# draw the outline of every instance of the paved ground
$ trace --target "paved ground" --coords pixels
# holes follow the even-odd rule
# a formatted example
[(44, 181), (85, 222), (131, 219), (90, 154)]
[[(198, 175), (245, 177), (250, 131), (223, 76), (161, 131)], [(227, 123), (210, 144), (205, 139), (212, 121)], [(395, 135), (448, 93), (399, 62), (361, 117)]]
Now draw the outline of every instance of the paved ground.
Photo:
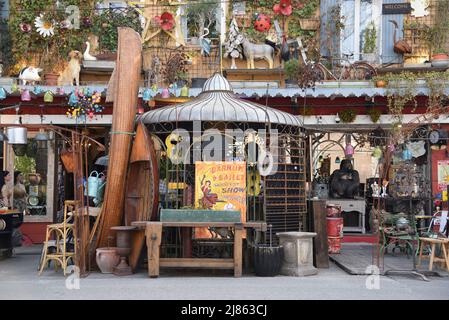
[(429, 283), (413, 278), (397, 276), (391, 277), (380, 277), (379, 289), (367, 290), (366, 285), (367, 276), (350, 275), (331, 263), (330, 269), (320, 269), (318, 275), (298, 278), (281, 276), (270, 278), (262, 278), (249, 275), (236, 279), (225, 273), (216, 273), (212, 276), (206, 271), (180, 275), (174, 272), (164, 273), (159, 279), (149, 279), (144, 270), (132, 276), (124, 277), (92, 273), (86, 278), (80, 280), (80, 290), (68, 290), (65, 285), (65, 279), (61, 273), (56, 273), (52, 270), (44, 272), (42, 276), (38, 276), (36, 270), (39, 258), (39, 248), (19, 248), (13, 258), (0, 261), (0, 299), (162, 299), (175, 300), (190, 299), (194, 300), (207, 299), (222, 299), (226, 300), (241, 299), (399, 299), (449, 299), (449, 277), (433, 277)]

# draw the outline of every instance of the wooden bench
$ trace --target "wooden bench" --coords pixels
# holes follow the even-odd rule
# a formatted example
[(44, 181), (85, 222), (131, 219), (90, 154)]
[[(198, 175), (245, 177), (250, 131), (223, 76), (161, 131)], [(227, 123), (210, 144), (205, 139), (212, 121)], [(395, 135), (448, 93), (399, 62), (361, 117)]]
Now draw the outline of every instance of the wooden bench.
[[(262, 222), (247, 222), (247, 223), (233, 222), (158, 222), (136, 221), (131, 224), (139, 228), (138, 229), (145, 232), (148, 256), (148, 273), (150, 277), (158, 277), (160, 267), (183, 267), (204, 268), (233, 269), (235, 278), (242, 276), (242, 251), (243, 233), (245, 228), (252, 228), (258, 231), (266, 232), (266, 223)], [(191, 230), (191, 228), (203, 227), (234, 228), (234, 254), (233, 258), (222, 259), (200, 258), (160, 258), (160, 248), (162, 236), (162, 227), (174, 227), (187, 228)]]

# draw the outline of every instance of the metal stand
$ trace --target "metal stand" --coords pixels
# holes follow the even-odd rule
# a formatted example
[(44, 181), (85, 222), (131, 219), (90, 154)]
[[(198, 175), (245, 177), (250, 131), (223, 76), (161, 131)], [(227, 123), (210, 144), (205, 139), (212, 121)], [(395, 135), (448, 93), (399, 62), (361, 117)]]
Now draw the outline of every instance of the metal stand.
[[(415, 242), (413, 238), (412, 240), (412, 245), (411, 243), (412, 248), (413, 264), (413, 269), (411, 270), (397, 270), (393, 269), (385, 271), (384, 275), (394, 274), (403, 275), (412, 275), (420, 278), (425, 281), (431, 281), (425, 276), (439, 276), (437, 272), (431, 271), (418, 271), (416, 265), (416, 257)], [(408, 234), (413, 237), (417, 234), (416, 229), (416, 225), (415, 216), (413, 212), (412, 211), (412, 199), (410, 199), (410, 208), (409, 217), (412, 217), (411, 221), (412, 219), (411, 225), (412, 225), (414, 229), (413, 233)]]

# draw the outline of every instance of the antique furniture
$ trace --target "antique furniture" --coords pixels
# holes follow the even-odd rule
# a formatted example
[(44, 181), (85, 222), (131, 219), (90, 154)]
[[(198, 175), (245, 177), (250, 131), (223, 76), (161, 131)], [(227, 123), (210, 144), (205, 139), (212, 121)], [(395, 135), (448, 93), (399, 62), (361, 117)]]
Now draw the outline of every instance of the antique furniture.
[[(148, 272), (150, 277), (159, 277), (159, 267), (184, 267), (207, 268), (230, 269), (234, 269), (234, 277), (240, 277), (242, 272), (242, 243), (243, 233), (245, 228), (251, 228), (265, 232), (266, 230), (266, 223), (260, 222), (248, 222), (244, 223), (236, 222), (158, 222), (136, 221), (131, 224), (139, 229), (137, 233), (144, 234), (146, 238), (148, 257)], [(232, 228), (234, 235), (234, 257), (229, 259), (224, 259), (206, 258), (202, 259), (194, 258), (160, 258), (160, 248), (162, 236), (162, 231), (163, 227), (195, 228), (200, 227), (227, 228)]]
[[(436, 238), (438, 239), (430, 238), (420, 237), (421, 245), (419, 253), (418, 266), (420, 266), (423, 258), (429, 258), (429, 271), (432, 271), (434, 262), (441, 262), (446, 268), (449, 273), (449, 239), (445, 238)], [(435, 255), (436, 245), (441, 245), (441, 248), (443, 255), (442, 257), (438, 257)], [(427, 244), (431, 247), (429, 256), (423, 256), (423, 249)]]
[[(358, 200), (352, 199), (331, 199), (325, 202), (327, 206), (329, 204), (338, 205), (341, 207), (342, 215), (344, 219), (344, 223), (343, 232), (359, 232), (363, 234), (365, 233), (365, 199)], [(352, 212), (357, 213), (358, 217), (357, 225), (351, 225), (348, 214)]]
[[(69, 210), (71, 211), (78, 212), (79, 208), (79, 201), (67, 200), (64, 203), (64, 214), (62, 223), (53, 224), (47, 225), (46, 232), (46, 236), (40, 262), (39, 275), (41, 274), (45, 266), (49, 261), (54, 260), (55, 262), (54, 266), (56, 271), (59, 264), (63, 270), (65, 276), (69, 260), (73, 260), (77, 250), (76, 228), (75, 224), (69, 222), (70, 218)], [(56, 240), (50, 240), (54, 236)], [(73, 248), (71, 247), (73, 242)]]
[(313, 232), (282, 232), (277, 234), (280, 239), (280, 244), (284, 249), (284, 255), (283, 264), (281, 270), (281, 274), (289, 276), (304, 276), (317, 274), (318, 270), (313, 265), (313, 245), (312, 240), (317, 234)]
[(314, 246), (313, 245), (314, 253), (314, 263), (315, 267), (320, 268), (329, 268), (328, 242), (327, 238), (326, 209), (326, 200), (308, 200), (309, 215), (310, 219), (309, 220), (308, 230), (315, 232), (317, 236), (313, 238)]
[(120, 258), (120, 263), (113, 268), (113, 273), (118, 276), (131, 275), (133, 271), (126, 261), (127, 257), (131, 254), (131, 232), (135, 230), (137, 227), (129, 226), (117, 226), (110, 229), (117, 231), (116, 240), (116, 251)]

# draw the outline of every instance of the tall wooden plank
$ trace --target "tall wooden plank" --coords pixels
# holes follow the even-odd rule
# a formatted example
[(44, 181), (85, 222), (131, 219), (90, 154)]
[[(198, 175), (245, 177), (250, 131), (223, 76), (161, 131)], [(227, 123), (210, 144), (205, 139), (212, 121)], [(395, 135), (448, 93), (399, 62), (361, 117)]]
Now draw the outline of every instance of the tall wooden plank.
[(234, 233), (234, 276), (237, 277), (241, 277), (242, 273), (242, 253), (243, 231), (243, 225), (241, 224), (235, 224)]
[(146, 228), (146, 238), (148, 254), (148, 275), (151, 277), (159, 277), (159, 269), (160, 247), (162, 235), (162, 223), (158, 222), (148, 222)]
[(313, 231), (318, 235), (313, 239), (314, 245), (314, 249), (315, 263), (317, 268), (329, 268), (328, 244), (327, 237), (327, 232), (326, 209), (326, 200), (319, 200), (317, 201), (313, 201)]
[(103, 247), (108, 246), (109, 237), (113, 237), (112, 243), (115, 243), (115, 234), (109, 228), (121, 225), (123, 220), (123, 213), (126, 177), (130, 152), (131, 141), (133, 136), (139, 85), (142, 61), (141, 54), (142, 49), (140, 35), (131, 28), (118, 28), (118, 45), (116, 66), (114, 80), (115, 84), (112, 127), (111, 131), (110, 156), (107, 183), (101, 217), (100, 228), (97, 240), (96, 247)]

